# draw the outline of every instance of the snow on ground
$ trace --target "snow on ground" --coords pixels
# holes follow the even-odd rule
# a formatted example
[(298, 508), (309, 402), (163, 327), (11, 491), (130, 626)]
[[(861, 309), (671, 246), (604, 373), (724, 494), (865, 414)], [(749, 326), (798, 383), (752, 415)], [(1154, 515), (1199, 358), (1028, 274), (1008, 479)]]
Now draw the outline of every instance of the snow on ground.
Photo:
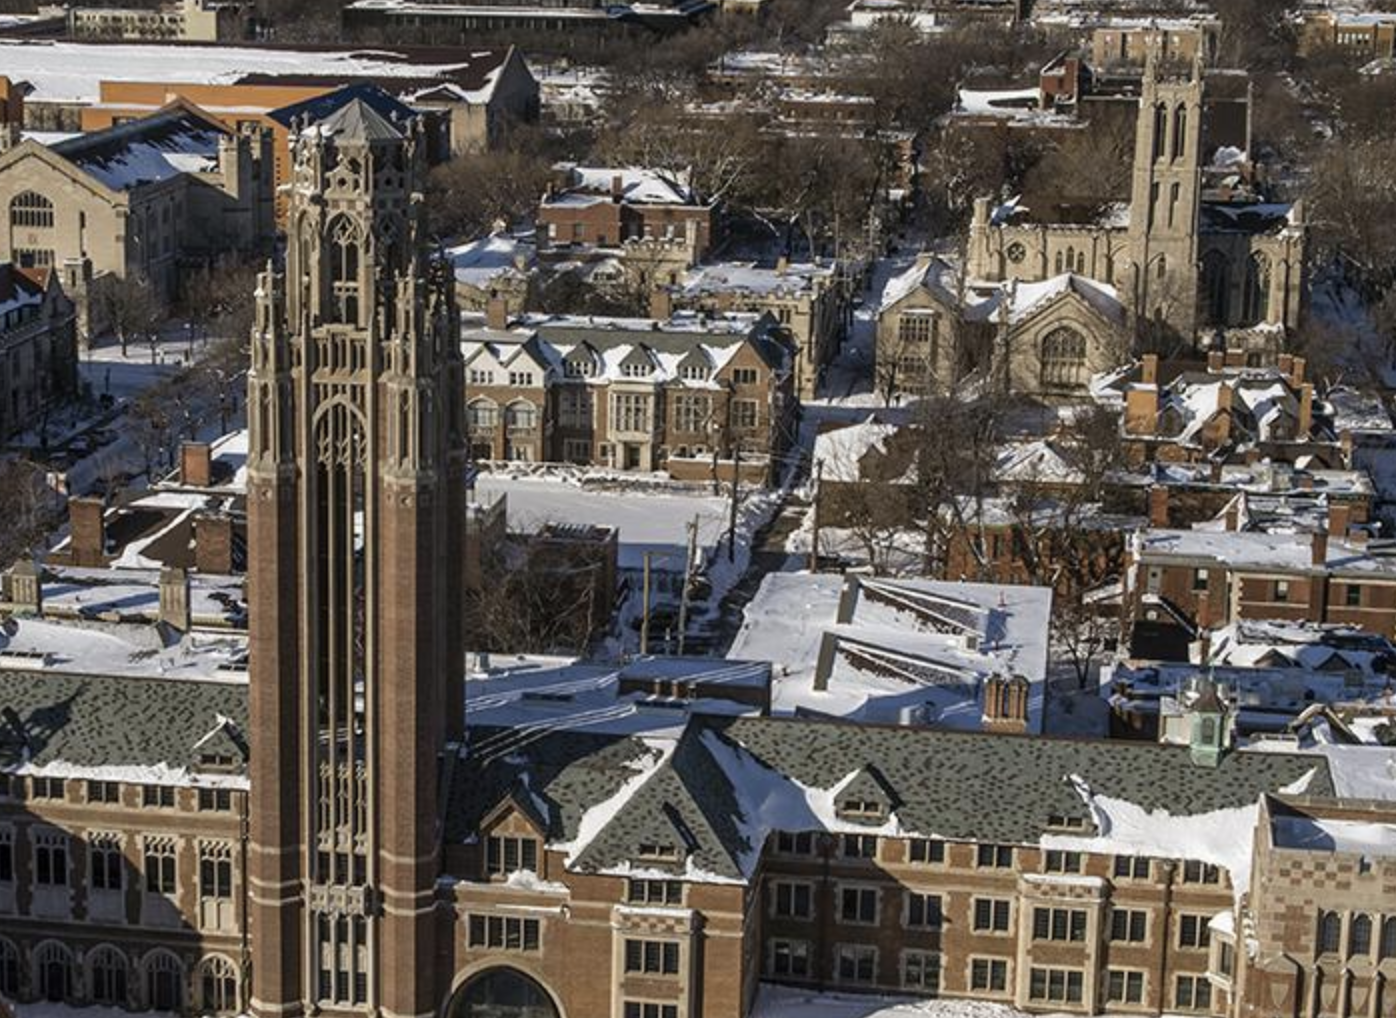
[(760, 988), (750, 1018), (1019, 1018), (1023, 1013), (1006, 1005), (975, 1000), (919, 999), (850, 994), (818, 993), (807, 990), (764, 983)]

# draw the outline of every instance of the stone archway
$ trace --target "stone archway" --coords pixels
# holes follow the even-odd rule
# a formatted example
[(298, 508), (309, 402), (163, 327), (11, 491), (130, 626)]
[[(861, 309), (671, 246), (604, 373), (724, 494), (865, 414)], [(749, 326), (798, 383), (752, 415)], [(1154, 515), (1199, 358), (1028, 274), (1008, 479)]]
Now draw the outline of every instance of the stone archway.
[(516, 969), (502, 966), (485, 969), (468, 978), (454, 993), (446, 1009), (444, 1018), (562, 1018), (558, 1007), (550, 993), (534, 978)]

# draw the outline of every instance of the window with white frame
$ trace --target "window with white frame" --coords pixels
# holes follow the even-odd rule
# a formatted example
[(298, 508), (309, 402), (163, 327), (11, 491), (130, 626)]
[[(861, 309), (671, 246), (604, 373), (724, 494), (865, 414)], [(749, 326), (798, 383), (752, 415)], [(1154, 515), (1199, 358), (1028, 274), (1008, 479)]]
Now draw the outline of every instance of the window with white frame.
[(807, 882), (793, 881), (776, 881), (772, 886), (772, 904), (773, 914), (778, 917), (807, 920), (813, 916), (813, 886)]
[(1111, 969), (1107, 971), (1106, 992), (1107, 1001), (1114, 1003), (1140, 1004), (1144, 1002), (1145, 974), (1141, 971), (1133, 970)]
[(771, 941), (768, 972), (775, 977), (801, 979), (810, 977), (811, 972), (811, 954), (809, 941), (777, 938)]
[(938, 993), (940, 986), (941, 957), (938, 952), (922, 950), (905, 950), (902, 955), (901, 985), (905, 988), (931, 994)]
[(844, 983), (870, 983), (875, 982), (878, 951), (875, 946), (862, 944), (838, 944), (835, 951), (837, 981)]

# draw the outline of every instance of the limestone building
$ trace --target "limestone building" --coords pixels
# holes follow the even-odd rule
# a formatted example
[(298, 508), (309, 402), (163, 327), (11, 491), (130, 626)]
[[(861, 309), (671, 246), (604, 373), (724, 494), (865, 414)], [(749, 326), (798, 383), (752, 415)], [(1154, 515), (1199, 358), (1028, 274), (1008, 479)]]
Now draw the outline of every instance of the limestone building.
[(0, 264), (0, 442), (40, 423), (44, 412), (76, 394), (78, 357), (74, 307), (59, 285), (57, 273), (51, 270), (22, 270), (10, 264)]

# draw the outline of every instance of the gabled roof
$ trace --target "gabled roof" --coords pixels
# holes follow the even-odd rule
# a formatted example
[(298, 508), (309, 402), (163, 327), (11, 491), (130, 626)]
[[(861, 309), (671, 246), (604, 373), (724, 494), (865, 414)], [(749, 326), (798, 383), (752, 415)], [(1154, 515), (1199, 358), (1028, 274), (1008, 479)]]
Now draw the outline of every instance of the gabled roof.
[(76, 136), (51, 146), (51, 151), (111, 190), (126, 191), (142, 185), (161, 182), (186, 173), (208, 172), (217, 168), (220, 142), (231, 133), (224, 125), (187, 102), (178, 99), (153, 115), (109, 128)]
[(415, 111), (375, 85), (360, 83), (345, 86), (334, 91), (277, 109), (267, 115), (287, 129), (297, 122), (310, 123), (323, 122), (323, 129), (330, 134), (329, 118), (356, 102), (363, 104), (388, 122), (405, 123), (416, 115)]
[[(978, 320), (1019, 325), (1061, 301), (1075, 299), (1110, 323), (1117, 324), (1124, 321), (1125, 310), (1114, 287), (1073, 273), (1064, 273), (1038, 282), (1011, 281), (995, 285), (995, 292), (988, 295), (988, 299), (967, 310), (970, 317)], [(976, 283), (976, 291), (983, 288)]]

